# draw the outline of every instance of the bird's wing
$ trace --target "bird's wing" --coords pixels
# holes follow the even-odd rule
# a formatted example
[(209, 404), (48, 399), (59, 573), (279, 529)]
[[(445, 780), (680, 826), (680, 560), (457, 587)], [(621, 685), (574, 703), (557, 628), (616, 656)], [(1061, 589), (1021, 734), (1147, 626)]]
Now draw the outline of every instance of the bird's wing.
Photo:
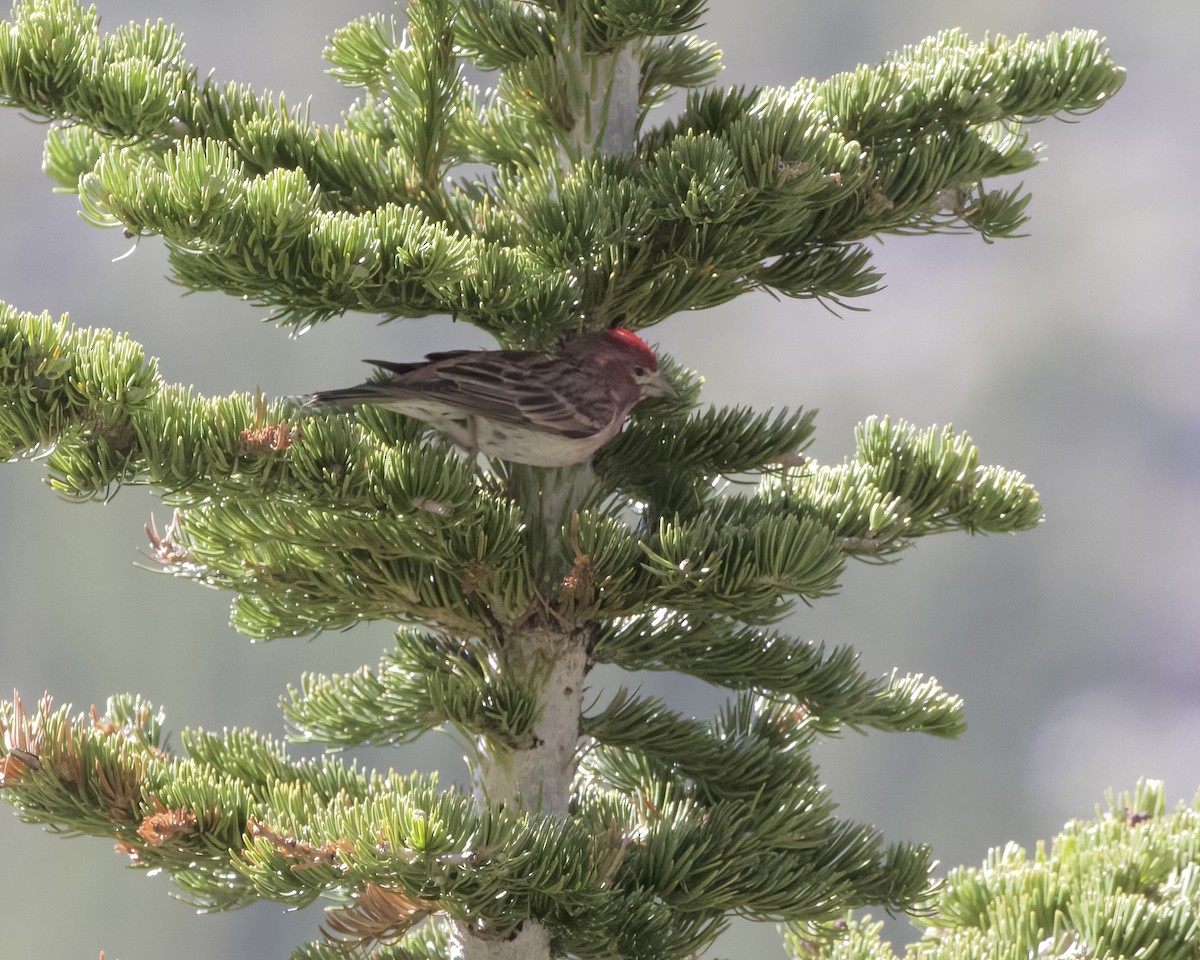
[(420, 373), (404, 378), (411, 383), (415, 375), (421, 378), (420, 392), (428, 396), (436, 396), (463, 408), (464, 412), (571, 438), (590, 436), (611, 423), (617, 412), (617, 401), (607, 386), (573, 362), (557, 356), (533, 357), (526, 353), (505, 351), (460, 356), (432, 364)]
[(607, 385), (593, 378), (578, 380), (565, 379), (522, 392), (518, 402), (524, 416), (532, 427), (572, 438), (590, 437), (610, 425), (619, 412), (617, 399)]

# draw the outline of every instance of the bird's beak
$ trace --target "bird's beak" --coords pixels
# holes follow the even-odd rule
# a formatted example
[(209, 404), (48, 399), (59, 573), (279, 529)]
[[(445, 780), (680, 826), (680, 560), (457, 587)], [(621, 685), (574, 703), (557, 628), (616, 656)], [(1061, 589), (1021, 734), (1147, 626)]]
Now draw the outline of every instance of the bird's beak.
[(674, 397), (676, 393), (673, 387), (657, 372), (648, 372), (643, 376), (638, 378), (643, 398), (654, 397)]

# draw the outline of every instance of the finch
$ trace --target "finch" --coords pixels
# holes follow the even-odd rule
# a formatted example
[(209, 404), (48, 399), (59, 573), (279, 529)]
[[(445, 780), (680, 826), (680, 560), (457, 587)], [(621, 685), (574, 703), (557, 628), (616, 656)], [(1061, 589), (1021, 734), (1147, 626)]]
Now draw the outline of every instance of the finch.
[(366, 360), (390, 373), (388, 377), (348, 388), (311, 394), (305, 405), (376, 404), (423, 421), (473, 455), (481, 452), (487, 456), (539, 467), (560, 467), (584, 462), (619, 433), (630, 411), (644, 399), (674, 393), (658, 372), (656, 355), (646, 343), (629, 330), (611, 329), (574, 338), (552, 353), (513, 350), (455, 351), (429, 354), (424, 362), (400, 363)]

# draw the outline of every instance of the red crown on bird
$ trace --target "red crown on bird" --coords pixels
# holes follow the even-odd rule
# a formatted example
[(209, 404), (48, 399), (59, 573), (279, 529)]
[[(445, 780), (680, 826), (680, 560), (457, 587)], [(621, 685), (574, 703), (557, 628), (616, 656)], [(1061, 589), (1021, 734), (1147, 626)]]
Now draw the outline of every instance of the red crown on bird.
[(656, 355), (646, 342), (633, 332), (622, 328), (614, 328), (606, 331), (607, 335), (616, 342), (634, 349), (644, 357), (644, 365), (652, 372), (656, 372), (658, 367)]

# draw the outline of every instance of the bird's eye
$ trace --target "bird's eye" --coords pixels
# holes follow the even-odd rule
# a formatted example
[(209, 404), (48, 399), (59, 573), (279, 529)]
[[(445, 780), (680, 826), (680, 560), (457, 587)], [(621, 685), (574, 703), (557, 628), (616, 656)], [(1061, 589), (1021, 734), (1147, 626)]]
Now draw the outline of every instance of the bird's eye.
[(635, 377), (640, 378), (644, 377), (648, 375), (648, 369), (642, 366), (634, 366), (633, 369), (633, 373)]

